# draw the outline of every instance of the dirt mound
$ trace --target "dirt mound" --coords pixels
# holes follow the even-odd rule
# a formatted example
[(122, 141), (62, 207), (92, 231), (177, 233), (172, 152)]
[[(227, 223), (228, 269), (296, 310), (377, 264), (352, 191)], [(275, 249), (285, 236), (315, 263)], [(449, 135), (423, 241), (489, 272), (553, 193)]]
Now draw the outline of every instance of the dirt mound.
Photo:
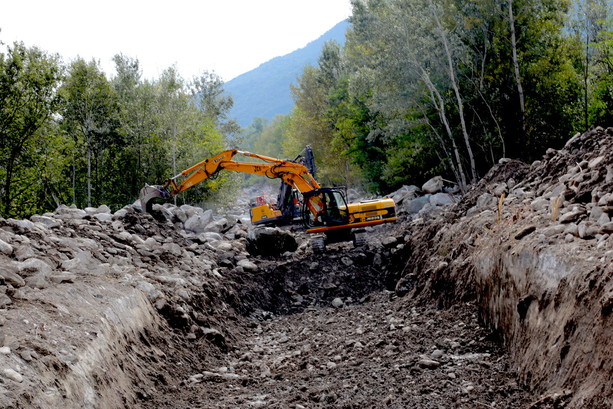
[[(242, 242), (236, 239), (232, 246), (205, 234), (198, 235), (176, 227), (171, 219), (160, 221), (129, 206), (111, 215), (108, 208), (84, 209), (61, 207), (56, 212), (33, 217), (29, 220), (0, 220), (0, 333), (1, 407), (122, 407), (131, 405), (143, 396), (149, 396), (160, 381), (181, 368), (182, 361), (194, 359), (199, 348), (185, 344), (202, 345), (209, 354), (226, 350), (235, 338), (234, 326), (226, 323), (240, 318), (231, 306), (239, 303), (237, 291), (222, 277), (228, 266), (248, 257)], [(181, 353), (176, 361), (168, 358), (175, 351), (193, 351)], [(117, 401), (117, 390), (123, 392), (123, 400)]]
[(598, 128), (582, 135), (574, 136), (561, 151), (549, 150), (542, 160), (529, 166), (513, 161), (502, 161), (449, 212), (435, 219), (416, 218), (406, 224), (408, 244), (397, 261), (405, 270), (397, 288), (399, 294), (438, 299), (440, 305), (449, 305), (461, 300), (477, 300), (483, 320), (501, 336), (517, 363), (521, 382), (544, 397), (532, 407), (611, 408), (613, 397), (609, 374), (613, 373), (613, 331), (611, 312), (613, 301), (613, 223), (613, 155), (613, 129)]

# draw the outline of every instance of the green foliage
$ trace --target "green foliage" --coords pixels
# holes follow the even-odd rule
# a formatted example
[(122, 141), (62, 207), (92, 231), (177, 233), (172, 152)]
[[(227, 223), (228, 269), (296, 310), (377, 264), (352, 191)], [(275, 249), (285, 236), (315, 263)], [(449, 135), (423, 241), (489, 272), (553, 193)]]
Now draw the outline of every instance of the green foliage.
[[(110, 83), (95, 61), (88, 63), (81, 59), (77, 59), (71, 65), (68, 71), (68, 77), (60, 89), (60, 93), (63, 97), (62, 116), (62, 127), (76, 142), (75, 147), (77, 151), (72, 153), (74, 160), (72, 165), (75, 169), (75, 173), (86, 172), (86, 187), (85, 192), (77, 186), (76, 179), (73, 179), (73, 202), (78, 205), (92, 206), (93, 202), (103, 203), (108, 201), (105, 189), (105, 181), (109, 179), (106, 174), (112, 168), (108, 162), (115, 159), (114, 151), (122, 149), (124, 141), (119, 132), (120, 126), (120, 110), (117, 95)], [(84, 161), (80, 160), (84, 156)]]
[(254, 119), (252, 123), (247, 128), (243, 129), (239, 136), (235, 138), (236, 146), (245, 151), (255, 152), (254, 147), (257, 141), (261, 136), (264, 130), (268, 125), (270, 121), (264, 118), (259, 117)]
[(576, 41), (576, 47), (581, 50), (577, 53), (581, 58), (575, 64), (581, 72), (582, 92), (583, 123), (586, 128), (592, 126), (611, 123), (613, 106), (611, 95), (611, 86), (613, 79), (613, 62), (611, 58), (613, 47), (613, 25), (611, 3), (604, 0), (577, 0), (572, 8), (571, 19), (571, 25)]
[[(37, 49), (16, 44), (5, 54), (0, 54), (0, 188), (2, 202), (1, 215), (22, 217), (54, 209), (61, 204), (74, 204), (80, 207), (106, 204), (116, 209), (134, 201), (145, 182), (158, 184), (182, 170), (227, 148), (224, 131), (235, 132), (237, 126), (225, 116), (232, 102), (222, 97), (223, 85), (216, 76), (204, 75), (189, 86), (171, 66), (157, 81), (142, 81), (138, 60), (121, 55), (115, 57), (117, 75), (109, 80), (96, 62), (77, 59), (64, 69), (57, 56), (49, 56)], [(200, 185), (178, 198), (179, 202), (199, 203), (225, 196), (226, 201), (235, 182), (229, 175)], [(196, 90), (210, 92), (207, 100), (195, 98)]]
[[(253, 145), (253, 152), (255, 152), (267, 156), (277, 158), (282, 158), (286, 157), (292, 159), (292, 154), (286, 155), (284, 153), (282, 144), (289, 124), (289, 117), (280, 115), (278, 115), (266, 126), (263, 128), (261, 133)], [(299, 151), (293, 155), (295, 157)]]
[[(287, 144), (306, 141), (335, 153), (335, 157), (358, 166), (362, 182), (372, 191), (389, 191), (408, 183), (419, 184), (436, 173), (457, 180), (460, 186), (471, 181), (475, 174), (483, 174), (504, 155), (530, 161), (540, 156), (547, 147), (558, 146), (582, 127), (582, 94), (589, 89), (589, 126), (608, 120), (611, 110), (610, 44), (605, 33), (611, 32), (603, 22), (602, 0), (583, 0), (591, 11), (590, 32), (594, 41), (589, 59), (583, 57), (581, 44), (569, 29), (569, 0), (519, 0), (496, 1), (444, 0), (352, 0), (353, 13), (345, 47), (339, 50), (329, 45), (323, 49), (318, 67), (306, 67), (293, 91), (295, 102)], [(590, 80), (582, 84), (582, 61), (589, 61)], [(510, 42), (512, 31), (516, 41)]]
[(38, 181), (38, 168), (40, 144), (45, 144), (44, 131), (46, 124), (51, 120), (59, 101), (56, 92), (57, 85), (61, 79), (62, 72), (57, 56), (50, 56), (36, 48), (26, 48), (22, 43), (15, 43), (6, 54), (0, 54), (0, 181), (1, 205), (0, 214), (7, 216), (22, 216), (41, 209), (36, 199), (41, 187)]
[(413, 184), (419, 181), (428, 179), (436, 175), (447, 174), (446, 163), (447, 159), (438, 156), (435, 147), (430, 139), (428, 135), (428, 130), (424, 127), (413, 129), (411, 134), (402, 135), (395, 140), (393, 149), (388, 149), (387, 158), (381, 176), (385, 185), (391, 190), (395, 189), (401, 186)]
[(231, 135), (240, 132), (240, 127), (236, 121), (228, 119), (228, 114), (233, 106), (233, 98), (225, 94), (221, 77), (212, 72), (204, 71), (201, 76), (193, 79), (190, 88), (191, 94), (195, 104), (204, 115), (221, 129), (224, 134)]
[[(142, 80), (138, 61), (122, 55), (115, 56), (116, 75), (109, 80), (95, 61), (77, 60), (64, 68), (57, 57), (17, 43), (0, 56), (0, 213), (5, 217), (22, 216), (53, 209), (60, 204), (93, 205), (108, 204), (115, 208), (135, 200), (143, 183), (160, 183), (188, 167), (226, 148), (230, 139), (235, 147), (269, 156), (293, 159), (307, 144), (313, 147), (321, 185), (360, 185), (373, 192), (386, 193), (406, 184), (419, 184), (437, 173), (463, 186), (486, 171), (504, 155), (529, 162), (541, 156), (546, 148), (559, 146), (574, 133), (596, 125), (610, 126), (613, 119), (613, 32), (610, 2), (603, 0), (352, 0), (353, 14), (344, 47), (333, 41), (324, 44), (316, 66), (306, 66), (290, 90), (295, 106), (289, 115), (257, 120), (242, 132), (229, 116), (234, 101), (224, 92), (224, 84), (216, 74), (206, 71), (188, 83), (170, 66), (157, 80)], [(209, 180), (176, 199), (178, 204), (229, 200), (236, 184), (256, 182), (223, 171), (217, 180)], [(276, 74), (256, 81), (265, 88)]]

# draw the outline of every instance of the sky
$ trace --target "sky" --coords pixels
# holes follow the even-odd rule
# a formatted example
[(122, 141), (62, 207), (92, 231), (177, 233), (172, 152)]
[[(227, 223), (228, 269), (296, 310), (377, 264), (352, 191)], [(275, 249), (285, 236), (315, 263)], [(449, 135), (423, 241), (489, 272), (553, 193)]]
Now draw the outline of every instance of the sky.
[(284, 55), (303, 47), (351, 15), (350, 0), (120, 0), (93, 1), (89, 0), (0, 0), (0, 32), (1, 52), (6, 52), (6, 47), (16, 41), (24, 43), (27, 47), (36, 46), (52, 54), (59, 54), (67, 64), (78, 56), (88, 61), (95, 59), (109, 76), (114, 75), (113, 55), (119, 54), (138, 59), (144, 79), (157, 79), (165, 69), (174, 65), (183, 78), (190, 79), (207, 71), (214, 71), (226, 82), (275, 57)]

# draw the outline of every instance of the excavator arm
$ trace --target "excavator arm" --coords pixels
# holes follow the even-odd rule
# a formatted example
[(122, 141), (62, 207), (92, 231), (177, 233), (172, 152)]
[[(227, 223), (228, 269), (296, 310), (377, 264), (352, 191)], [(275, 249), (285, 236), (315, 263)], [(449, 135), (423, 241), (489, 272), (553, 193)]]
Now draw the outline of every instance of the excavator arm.
[[(305, 166), (299, 163), (273, 158), (257, 154), (231, 149), (200, 162), (183, 171), (177, 175), (165, 181), (163, 185), (147, 185), (141, 190), (140, 197), (141, 206), (144, 211), (150, 211), (154, 199), (168, 199), (202, 182), (215, 176), (219, 171), (224, 170), (261, 175), (271, 178), (281, 178), (285, 183), (305, 193), (321, 188)], [(264, 162), (241, 162), (233, 160), (236, 155), (258, 159)]]

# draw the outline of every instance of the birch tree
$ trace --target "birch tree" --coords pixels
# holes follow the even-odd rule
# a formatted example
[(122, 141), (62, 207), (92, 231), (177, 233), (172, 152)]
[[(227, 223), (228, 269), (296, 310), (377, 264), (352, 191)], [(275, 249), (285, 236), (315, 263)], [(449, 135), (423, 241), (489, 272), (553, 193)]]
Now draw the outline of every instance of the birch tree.
[(518, 49), (517, 42), (515, 16), (513, 10), (513, 0), (507, 0), (508, 13), (508, 17), (510, 32), (511, 54), (512, 52), (513, 72), (517, 89), (520, 114), (521, 131), (520, 140), (520, 145), (525, 145), (526, 133), (526, 122), (525, 103), (525, 99), (521, 77), (520, 70), (520, 64), (518, 56)]
[[(600, 81), (611, 71), (610, 58), (611, 49), (610, 45), (611, 27), (611, 3), (604, 0), (577, 0), (572, 11), (572, 28), (582, 47), (583, 114), (584, 129), (589, 128), (590, 124), (595, 125), (598, 120), (590, 117), (596, 117), (600, 115), (590, 115), (591, 110), (597, 112), (602, 110), (604, 103), (598, 96), (600, 86), (609, 83), (610, 78)], [(595, 101), (591, 101), (593, 93)]]
[[(369, 105), (372, 110), (380, 113), (386, 118), (387, 138), (393, 138), (401, 132), (410, 132), (411, 124), (405, 118), (416, 116), (430, 118), (419, 114), (426, 103), (440, 121), (436, 126), (447, 136), (441, 139), (439, 133), (432, 133), (432, 140), (437, 144), (446, 144), (440, 147), (451, 164), (451, 168), (460, 186), (465, 189), (469, 180), (474, 181), (478, 177), (471, 139), (466, 121), (461, 86), (457, 77), (458, 57), (466, 52), (455, 33), (445, 27), (439, 17), (442, 12), (441, 6), (431, 0), (408, 1), (398, 0), (384, 6), (378, 3), (365, 11), (371, 14), (369, 25), (360, 26), (364, 33), (354, 41), (350, 36), (350, 47), (356, 42), (363, 55), (367, 53), (370, 57), (371, 69), (377, 73), (370, 76), (372, 93)], [(461, 150), (456, 142), (457, 134), (465, 147)], [(360, 41), (370, 43), (370, 48), (364, 51), (365, 47)], [(453, 125), (457, 121), (460, 125), (459, 130)], [(468, 164), (468, 174), (465, 170), (464, 163)]]
[(220, 76), (213, 72), (205, 70), (200, 76), (194, 77), (189, 86), (190, 92), (198, 109), (206, 115), (222, 132), (228, 136), (236, 134), (240, 131), (240, 127), (236, 121), (229, 118), (229, 113), (234, 104), (232, 96), (226, 94), (224, 90), (224, 83)]
[(454, 52), (451, 48), (448, 38), (449, 34), (441, 23), (439, 16), (441, 13), (441, 8), (436, 6), (433, 0), (429, 0), (430, 9), (441, 39), (447, 62), (447, 67), (449, 80), (455, 96), (458, 110), (462, 133), (469, 160), (471, 179), (471, 183), (475, 183), (477, 179), (477, 172), (469, 135), (468, 134), (464, 112), (464, 104), (459, 87), (456, 74), (456, 66)]

